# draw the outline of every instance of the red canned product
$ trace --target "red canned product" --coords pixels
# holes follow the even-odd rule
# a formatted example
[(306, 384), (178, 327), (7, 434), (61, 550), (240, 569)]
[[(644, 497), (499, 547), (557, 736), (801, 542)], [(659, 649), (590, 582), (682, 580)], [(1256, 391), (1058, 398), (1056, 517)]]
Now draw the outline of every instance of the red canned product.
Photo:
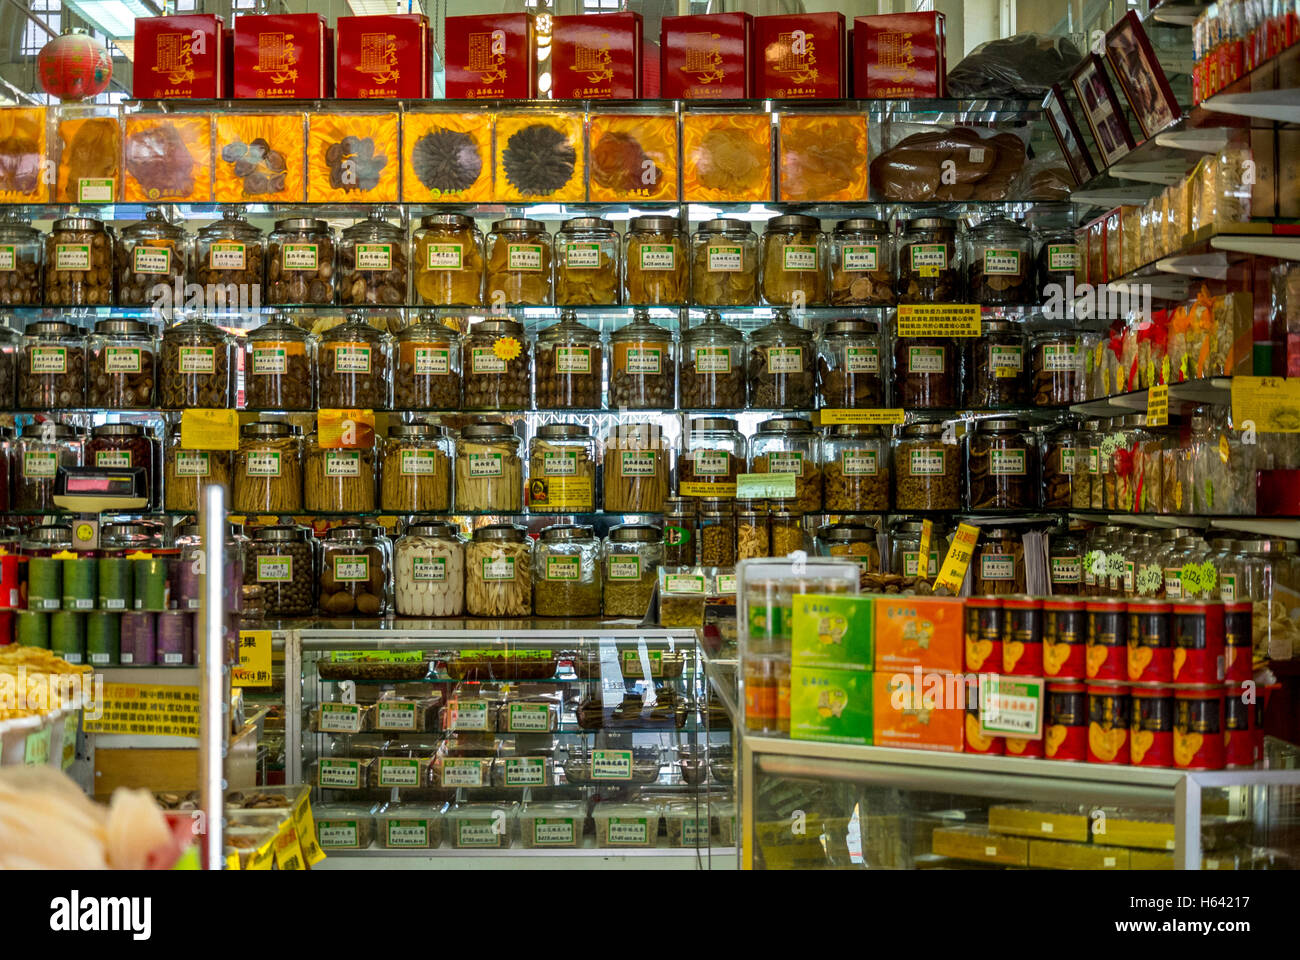
[(1131, 757), (1129, 740), (1131, 709), (1131, 695), (1129, 685), (1105, 682), (1089, 682), (1087, 686), (1088, 712), (1088, 735), (1087, 762), (1129, 765)]
[(1088, 679), (1105, 680), (1123, 680), (1126, 675), (1128, 620), (1126, 601), (1116, 598), (1103, 598), (1086, 602), (1088, 626), (1086, 661), (1086, 675)]
[(1253, 767), (1260, 758), (1257, 748), (1257, 739), (1254, 721), (1255, 709), (1253, 684), (1229, 683), (1225, 690), (1224, 715), (1224, 761), (1226, 767)]
[(1044, 743), (1044, 755), (1047, 759), (1083, 762), (1087, 757), (1088, 721), (1087, 706), (1087, 687), (1083, 682), (1075, 681), (1049, 682), (1046, 687)]
[(965, 727), (965, 739), (964, 752), (991, 755), (1000, 755), (1004, 754), (1003, 738), (999, 736), (986, 736), (981, 733), (979, 707), (977, 703), (974, 707), (968, 706), (966, 710)]
[(1043, 601), (1027, 596), (1016, 595), (1003, 598), (1004, 626), (1002, 649), (1003, 657), (1002, 670), (1003, 674), (1038, 677), (1043, 675)]
[(1221, 683), (1224, 678), (1224, 604), (1218, 601), (1196, 600), (1175, 604), (1173, 608), (1173, 636), (1174, 642), (1173, 677), (1176, 682), (1184, 684), (1208, 684)]
[(1173, 766), (1173, 742), (1174, 692), (1173, 687), (1155, 684), (1133, 684), (1131, 692), (1131, 718), (1130, 759), (1133, 766), (1162, 767)]
[(1249, 681), (1253, 679), (1253, 604), (1248, 601), (1224, 603), (1224, 677), (1229, 683)]
[(15, 554), (5, 554), (0, 557), (0, 609), (16, 609), (20, 607), (19, 584), (19, 557)]
[(1224, 725), (1224, 686), (1217, 685), (1180, 685), (1175, 687), (1174, 758), (1175, 766), (1181, 769), (1215, 770), (1223, 768), (1225, 762)]
[(998, 597), (972, 597), (965, 600), (966, 620), (965, 653), (965, 668), (967, 672), (977, 673), (982, 671), (997, 672), (1001, 670), (1003, 657), (1002, 646), (1003, 625), (1005, 616), (1002, 606), (1002, 599)]
[(1086, 670), (1087, 622), (1086, 602), (1082, 600), (1060, 600), (1050, 599), (1044, 601), (1043, 668), (1045, 677), (1064, 679), (1084, 679)]
[(1159, 600), (1139, 599), (1128, 602), (1127, 677), (1132, 682), (1169, 683), (1173, 680), (1172, 666), (1173, 658), (1172, 631), (1170, 617), (1173, 605)]
[(1044, 758), (1044, 737), (1032, 739), (1017, 737), (1004, 737), (1004, 744), (1005, 755), (1029, 758)]

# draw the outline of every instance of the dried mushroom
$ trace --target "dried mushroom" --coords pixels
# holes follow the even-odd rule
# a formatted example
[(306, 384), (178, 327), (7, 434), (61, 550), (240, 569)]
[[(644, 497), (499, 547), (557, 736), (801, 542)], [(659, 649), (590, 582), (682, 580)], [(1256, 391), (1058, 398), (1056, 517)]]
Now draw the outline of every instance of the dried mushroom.
[(388, 162), (388, 157), (383, 154), (376, 155), (374, 138), (347, 136), (342, 141), (330, 144), (326, 149), (325, 154), (330, 173), (330, 186), (335, 189), (367, 191), (375, 189), (379, 184), (381, 175)]
[(287, 161), (284, 154), (273, 149), (266, 139), (260, 137), (247, 144), (237, 140), (223, 147), (221, 152), (222, 160), (233, 165), (235, 175), (243, 180), (244, 195), (252, 196), (277, 193), (285, 190), (287, 174)]

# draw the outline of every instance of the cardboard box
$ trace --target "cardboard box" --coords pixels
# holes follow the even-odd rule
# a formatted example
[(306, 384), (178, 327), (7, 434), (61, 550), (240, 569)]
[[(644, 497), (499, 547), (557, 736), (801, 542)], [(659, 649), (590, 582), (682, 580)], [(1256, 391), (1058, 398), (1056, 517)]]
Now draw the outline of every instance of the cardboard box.
[(938, 855), (979, 862), (1012, 866), (1027, 866), (1029, 841), (1021, 838), (993, 834), (984, 828), (976, 826), (958, 826), (934, 829), (932, 836), (932, 852)]
[(1049, 840), (1031, 840), (1029, 844), (1029, 867), (1040, 869), (1086, 870), (1130, 870), (1130, 852), (1125, 848), (1100, 846), (1092, 844), (1053, 841)]
[(636, 13), (610, 13), (552, 17), (552, 98), (557, 99), (638, 99), (642, 96), (642, 16)]
[(995, 833), (1031, 837), (1048, 837), (1057, 840), (1085, 843), (1089, 840), (1089, 821), (1086, 814), (1061, 807), (1046, 805), (1029, 806), (993, 806), (988, 811), (988, 828)]
[(903, 597), (874, 597), (875, 667), (876, 671), (896, 671), (919, 667), (924, 670), (956, 673), (962, 671), (964, 662), (964, 605), (959, 598)]
[(135, 54), (133, 70), (133, 97), (140, 99), (219, 99), (226, 96), (224, 65), (224, 20), (216, 15), (185, 15), (137, 18), (135, 22)]
[(802, 594), (795, 596), (793, 602), (792, 663), (797, 666), (847, 669), (872, 670), (874, 663), (874, 598), (823, 594)]
[(448, 17), (445, 22), (445, 87), (447, 99), (530, 99), (538, 97), (535, 54), (535, 21), (530, 13), (492, 15)]
[(328, 28), (324, 17), (314, 14), (240, 15), (235, 22), (234, 59), (234, 97), (262, 99), (318, 99), (330, 96), (329, 75), (333, 59)]
[(873, 744), (873, 675), (868, 671), (799, 666), (792, 666), (790, 677), (790, 739), (859, 744)]
[(873, 743), (879, 745), (949, 752), (963, 752), (965, 709), (959, 689), (963, 682), (959, 675), (930, 673), (923, 678), (892, 671), (872, 674)]
[(1130, 870), (1175, 870), (1173, 853), (1133, 849), (1130, 853)]
[(944, 15), (940, 13), (909, 13), (856, 17), (853, 24), (853, 88), (855, 97), (890, 99), (938, 98), (947, 96)]
[(414, 13), (382, 16), (344, 16), (338, 18), (334, 85), (335, 97), (342, 99), (390, 98), (417, 99), (430, 97), (430, 65), (428, 20), (425, 16)]
[(754, 69), (756, 97), (778, 99), (842, 99), (847, 91), (847, 67), (845, 21), (841, 12), (758, 17), (755, 22), (757, 63)]
[(745, 12), (707, 15), (666, 17), (662, 20), (660, 44), (660, 96), (665, 99), (748, 99), (754, 96), (753, 69), (753, 17)]

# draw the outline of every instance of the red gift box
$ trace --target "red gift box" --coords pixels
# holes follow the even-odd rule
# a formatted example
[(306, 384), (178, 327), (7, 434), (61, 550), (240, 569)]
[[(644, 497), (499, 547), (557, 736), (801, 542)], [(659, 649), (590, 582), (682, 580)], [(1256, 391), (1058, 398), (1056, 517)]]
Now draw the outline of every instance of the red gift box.
[(752, 45), (753, 41), (753, 17), (744, 13), (669, 17), (662, 20), (660, 50), (660, 96), (666, 99), (744, 99), (753, 97)]
[(133, 73), (133, 96), (138, 99), (219, 99), (225, 96), (223, 38), (225, 32), (224, 21), (214, 14), (138, 18), (135, 22), (135, 59)]
[(943, 13), (910, 13), (859, 17), (854, 20), (853, 38), (854, 66), (854, 95), (859, 98), (906, 99), (946, 97), (946, 71), (944, 17)]
[(240, 15), (235, 22), (233, 94), (237, 98), (278, 99), (319, 99), (330, 95), (329, 76), (332, 59), (329, 33), (324, 16), (313, 14), (290, 15)]
[(611, 13), (553, 17), (552, 22), (552, 98), (557, 99), (637, 99), (641, 97), (642, 19), (638, 13)]
[(377, 16), (342, 16), (337, 21), (335, 96), (342, 99), (387, 98), (419, 99), (430, 97), (428, 38), (428, 19), (419, 13)]
[(447, 17), (445, 23), (445, 86), (447, 99), (531, 99), (537, 96), (536, 62), (533, 55), (535, 28), (533, 15), (519, 14)]
[(761, 60), (755, 71), (756, 95), (761, 98), (788, 99), (839, 99), (845, 96), (847, 75), (845, 19), (839, 12), (761, 17), (756, 18), (757, 53)]

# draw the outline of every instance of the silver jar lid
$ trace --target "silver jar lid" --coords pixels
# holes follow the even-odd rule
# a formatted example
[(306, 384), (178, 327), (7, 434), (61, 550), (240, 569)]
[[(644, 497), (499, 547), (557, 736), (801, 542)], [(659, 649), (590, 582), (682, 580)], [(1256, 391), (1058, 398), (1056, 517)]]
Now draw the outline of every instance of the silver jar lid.
[(772, 218), (767, 222), (766, 229), (770, 231), (821, 231), (821, 222), (818, 218), (800, 214), (787, 214)]
[(809, 420), (799, 417), (785, 416), (772, 418), (759, 424), (757, 428), (757, 433), (766, 435), (779, 434), (813, 434), (813, 425)]
[(107, 423), (93, 427), (91, 433), (93, 437), (103, 437), (107, 436), (118, 437), (135, 437), (144, 435), (144, 430), (140, 425), (132, 423)]
[(753, 234), (753, 229), (747, 221), (731, 218), (715, 218), (701, 222), (698, 232), (709, 233), (740, 234)]
[(277, 525), (264, 527), (254, 533), (253, 539), (259, 541), (275, 541), (279, 542), (302, 541), (307, 539), (307, 528), (295, 525)]
[(26, 336), (63, 338), (79, 336), (81, 332), (78, 327), (63, 321), (49, 320), (31, 323), (27, 325), (25, 332)]
[(439, 424), (420, 423), (393, 424), (388, 428), (387, 435), (391, 438), (424, 438), (428, 439), (444, 437), (448, 434), (447, 428)]
[(69, 525), (55, 524), (36, 526), (30, 529), (23, 535), (23, 539), (38, 543), (52, 543), (71, 542), (72, 529)]
[(95, 322), (94, 333), (99, 334), (146, 337), (154, 333), (150, 325), (142, 321), (126, 319), (106, 319)]
[(559, 233), (600, 232), (615, 232), (615, 227), (611, 221), (598, 217), (578, 217), (565, 221), (559, 228)]
[(821, 527), (818, 532), (819, 539), (831, 542), (843, 543), (852, 542), (876, 542), (877, 532), (874, 528), (861, 525), (839, 523)]
[(414, 523), (405, 528), (404, 536), (430, 537), (441, 539), (458, 539), (458, 529), (451, 523), (444, 521), (425, 521), (418, 523)]
[(672, 233), (680, 230), (680, 222), (673, 217), (648, 215), (632, 218), (629, 223), (629, 232), (666, 233)]
[(473, 538), (475, 542), (492, 541), (524, 542), (527, 535), (524, 527), (513, 524), (491, 524), (479, 528), (474, 531)]
[(879, 334), (879, 322), (872, 320), (854, 318), (831, 321), (824, 326), (823, 331), (825, 337), (838, 336), (865, 335)]
[(703, 417), (690, 420), (690, 431), (736, 431), (738, 427), (738, 421), (732, 418), (714, 417)]
[(83, 431), (71, 425), (59, 422), (44, 421), (46, 422), (32, 422), (25, 425), (22, 429), (21, 437), (25, 438), (32, 437), (40, 440), (47, 431), (51, 431), (54, 439), (67, 439), (82, 435)]
[(834, 229), (835, 234), (850, 233), (888, 234), (888, 226), (886, 222), (872, 218), (852, 218), (837, 223)]
[(53, 232), (70, 231), (94, 231), (103, 232), (106, 228), (102, 221), (87, 217), (68, 217), (54, 221), (52, 228)]
[(619, 524), (610, 527), (608, 536), (611, 541), (622, 543), (634, 542), (647, 543), (659, 542), (662, 538), (662, 532), (659, 527), (649, 524)]
[(312, 218), (291, 218), (277, 221), (274, 226), (275, 231), (286, 231), (299, 232), (322, 233), (329, 231), (328, 223), (323, 220)]
[(498, 233), (504, 232), (511, 233), (526, 233), (533, 234), (546, 232), (545, 224), (541, 221), (527, 218), (509, 218), (492, 223), (491, 232)]
[(944, 432), (944, 424), (940, 422), (930, 422), (922, 421), (908, 424), (903, 427), (902, 434), (906, 437), (921, 437), (928, 438), (941, 436)]
[(374, 542), (376, 535), (374, 529), (364, 526), (354, 526), (350, 525), (330, 529), (327, 533), (327, 540), (338, 542), (352, 542), (369, 543)]
[(514, 336), (521, 339), (521, 345), (524, 334), (524, 327), (522, 323), (506, 318), (499, 318), (480, 321), (470, 327), (467, 331), (467, 335), (472, 336), (479, 332), (498, 336)]
[(288, 423), (273, 421), (255, 421), (242, 425), (241, 430), (241, 436), (256, 438), (282, 438), (296, 435), (300, 432), (298, 427)]
[(837, 438), (880, 439), (883, 431), (881, 426), (865, 424), (839, 424), (831, 427), (829, 433), (830, 437)]
[(591, 540), (594, 535), (593, 527), (586, 525), (560, 524), (546, 527), (541, 531), (541, 539), (546, 543), (585, 540)]
[(1022, 418), (1013, 418), (981, 420), (977, 422), (977, 429), (982, 433), (1022, 430), (1026, 428), (1026, 421)]
[(936, 217), (922, 217), (905, 222), (904, 229), (911, 230), (935, 230), (940, 229), (955, 230), (956, 226), (955, 221), (946, 218)]
[(441, 228), (466, 229), (474, 227), (474, 220), (470, 217), (462, 214), (447, 213), (443, 214), (434, 214), (423, 216), (420, 223), (422, 228), (432, 229)]
[(540, 439), (551, 440), (578, 439), (590, 439), (589, 429), (579, 424), (565, 423), (551, 423), (538, 426), (536, 437)]
[(466, 425), (461, 432), (461, 436), (465, 439), (496, 440), (517, 438), (510, 424), (499, 421), (489, 421)]
[(155, 536), (157, 532), (156, 528), (152, 525), (137, 521), (131, 521), (106, 525), (103, 529), (103, 537), (109, 541), (135, 541), (148, 540)]

